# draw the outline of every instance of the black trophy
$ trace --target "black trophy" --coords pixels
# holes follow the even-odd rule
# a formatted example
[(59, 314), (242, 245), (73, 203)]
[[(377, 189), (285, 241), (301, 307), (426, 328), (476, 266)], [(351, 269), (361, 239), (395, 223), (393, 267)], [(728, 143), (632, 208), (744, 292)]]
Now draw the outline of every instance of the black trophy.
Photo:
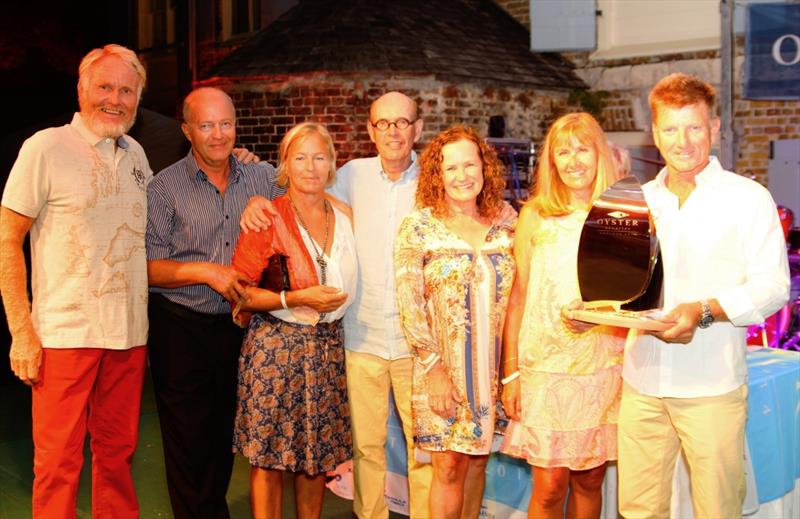
[(656, 319), (661, 315), (663, 270), (658, 241), (653, 221), (639, 182), (635, 177), (629, 176), (620, 180), (606, 190), (595, 202), (584, 223), (580, 239), (577, 262), (579, 286), (585, 309), (572, 312), (576, 319), (588, 322), (639, 329), (663, 330), (672, 326)]

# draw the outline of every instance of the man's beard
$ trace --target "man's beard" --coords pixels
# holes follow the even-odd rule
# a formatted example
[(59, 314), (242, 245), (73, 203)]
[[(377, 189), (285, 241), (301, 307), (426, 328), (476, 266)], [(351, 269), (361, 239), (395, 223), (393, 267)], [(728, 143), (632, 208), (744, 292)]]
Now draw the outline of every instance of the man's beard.
[(127, 133), (134, 123), (136, 118), (136, 111), (133, 112), (128, 119), (117, 123), (109, 123), (98, 120), (97, 115), (99, 108), (96, 108), (90, 112), (89, 117), (85, 119), (85, 123), (92, 132), (100, 137), (117, 138)]

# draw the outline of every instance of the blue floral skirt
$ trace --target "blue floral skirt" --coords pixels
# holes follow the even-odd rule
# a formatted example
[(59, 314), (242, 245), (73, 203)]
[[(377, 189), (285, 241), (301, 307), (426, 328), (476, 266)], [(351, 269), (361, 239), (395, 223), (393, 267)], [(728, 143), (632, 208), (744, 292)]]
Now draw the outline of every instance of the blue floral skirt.
[(239, 363), (237, 408), (233, 444), (234, 451), (243, 454), (253, 466), (315, 475), (333, 470), (336, 466), (352, 457), (352, 443), (346, 387), (344, 349), (344, 332), (340, 321), (309, 326), (288, 323), (268, 314), (255, 314), (252, 319), (242, 347)]

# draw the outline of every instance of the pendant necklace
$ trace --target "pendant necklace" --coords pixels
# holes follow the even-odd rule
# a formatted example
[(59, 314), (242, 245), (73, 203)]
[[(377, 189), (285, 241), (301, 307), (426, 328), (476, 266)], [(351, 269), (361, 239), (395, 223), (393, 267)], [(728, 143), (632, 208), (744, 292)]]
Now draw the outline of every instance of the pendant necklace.
[[(328, 200), (324, 200), (325, 226), (325, 230), (324, 241), (321, 250), (318, 248), (316, 243), (294, 202), (290, 196), (289, 198), (290, 203), (297, 217), (297, 219), (301, 226), (309, 236), (315, 256), (315, 259), (320, 268), (320, 284), (324, 285), (326, 282), (326, 277), (327, 263), (324, 257), (324, 253), (328, 243), (329, 235), (329, 216), (330, 208)], [(320, 318), (324, 317), (323, 313)]]

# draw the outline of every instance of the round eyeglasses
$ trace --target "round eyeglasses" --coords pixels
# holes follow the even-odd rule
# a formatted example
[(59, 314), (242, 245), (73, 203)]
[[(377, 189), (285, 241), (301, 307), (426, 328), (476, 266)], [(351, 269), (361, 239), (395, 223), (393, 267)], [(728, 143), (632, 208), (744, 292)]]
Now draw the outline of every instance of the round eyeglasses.
[(381, 131), (385, 131), (389, 129), (393, 125), (399, 130), (404, 130), (417, 120), (411, 121), (405, 118), (399, 118), (394, 121), (390, 121), (385, 119), (381, 119), (375, 122), (369, 122), (373, 127)]

